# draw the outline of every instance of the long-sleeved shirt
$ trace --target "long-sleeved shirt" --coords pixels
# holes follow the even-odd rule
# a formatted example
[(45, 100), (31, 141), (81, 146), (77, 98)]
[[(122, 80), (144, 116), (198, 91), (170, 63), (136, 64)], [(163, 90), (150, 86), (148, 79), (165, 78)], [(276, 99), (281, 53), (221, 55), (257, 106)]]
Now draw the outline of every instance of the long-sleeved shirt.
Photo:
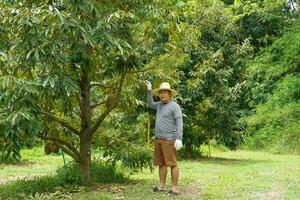
[(165, 104), (160, 101), (156, 102), (154, 102), (151, 92), (152, 91), (147, 91), (147, 99), (148, 107), (149, 107), (156, 110), (155, 134), (156, 138), (171, 140), (175, 139), (182, 140), (183, 134), (183, 123), (182, 112), (180, 107), (176, 102), (172, 100)]

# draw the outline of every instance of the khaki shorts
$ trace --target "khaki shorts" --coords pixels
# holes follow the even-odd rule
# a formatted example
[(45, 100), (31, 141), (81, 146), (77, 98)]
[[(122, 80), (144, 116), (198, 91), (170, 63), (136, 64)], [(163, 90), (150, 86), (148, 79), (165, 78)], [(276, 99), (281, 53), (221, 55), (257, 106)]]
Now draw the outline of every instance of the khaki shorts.
[(176, 150), (174, 146), (175, 142), (175, 140), (156, 139), (154, 145), (154, 165), (159, 166), (164, 166), (162, 165), (169, 166), (175, 166), (177, 165), (176, 154)]

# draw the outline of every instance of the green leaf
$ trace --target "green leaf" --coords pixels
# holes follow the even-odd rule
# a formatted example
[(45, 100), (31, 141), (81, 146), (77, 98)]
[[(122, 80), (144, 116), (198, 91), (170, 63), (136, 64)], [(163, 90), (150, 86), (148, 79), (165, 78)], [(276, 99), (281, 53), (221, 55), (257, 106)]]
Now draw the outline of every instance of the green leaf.
[(54, 77), (50, 77), (49, 80), (50, 85), (53, 89), (55, 85), (55, 81)]
[(64, 17), (62, 13), (55, 7), (54, 8), (54, 9), (59, 17), (61, 21), (61, 25), (60, 25), (61, 27), (64, 23)]
[(120, 52), (123, 57), (124, 53), (122, 46), (118, 43), (117, 42), (117, 46), (120, 51)]
[(38, 61), (40, 60), (39, 53), (39, 49), (37, 48), (36, 47), (34, 55), (37, 62)]
[(1, 51), (0, 52), (0, 57), (2, 61), (7, 61), (7, 54)]
[(17, 113), (13, 115), (12, 120), (12, 126), (15, 126), (18, 115), (18, 113)]
[(31, 49), (27, 54), (26, 56), (26, 60), (28, 60), (28, 59), (31, 55), (34, 51), (35, 53), (35, 49)]

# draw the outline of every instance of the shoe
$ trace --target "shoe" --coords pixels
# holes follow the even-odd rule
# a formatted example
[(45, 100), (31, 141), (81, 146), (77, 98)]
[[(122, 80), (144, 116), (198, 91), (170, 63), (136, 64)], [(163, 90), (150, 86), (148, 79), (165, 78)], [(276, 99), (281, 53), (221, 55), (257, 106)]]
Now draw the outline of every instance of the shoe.
[(157, 187), (154, 187), (152, 188), (153, 192), (164, 192), (166, 190), (162, 190)]
[(173, 195), (178, 195), (178, 192), (174, 192), (173, 190), (169, 190), (168, 193), (168, 194)]

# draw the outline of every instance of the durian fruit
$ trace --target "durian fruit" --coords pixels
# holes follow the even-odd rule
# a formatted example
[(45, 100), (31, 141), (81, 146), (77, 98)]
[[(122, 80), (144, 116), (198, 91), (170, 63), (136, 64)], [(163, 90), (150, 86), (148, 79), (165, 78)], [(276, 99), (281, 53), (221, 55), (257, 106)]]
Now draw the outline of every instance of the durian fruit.
[(116, 95), (112, 93), (110, 93), (106, 101), (106, 106), (107, 108), (111, 108), (114, 104), (116, 99)]
[(59, 137), (59, 132), (57, 128), (58, 127), (53, 127), (48, 131), (48, 135), (55, 138)]
[(139, 88), (141, 92), (146, 92), (147, 90), (147, 86), (146, 81), (142, 80), (144, 81), (140, 81), (139, 84)]
[(56, 153), (56, 154), (59, 153), (59, 146), (57, 144), (53, 143), (52, 143), (50, 147), (51, 147), (51, 152)]
[(49, 155), (51, 152), (51, 144), (50, 143), (46, 143), (46, 145), (44, 147), (44, 151), (46, 155)]

